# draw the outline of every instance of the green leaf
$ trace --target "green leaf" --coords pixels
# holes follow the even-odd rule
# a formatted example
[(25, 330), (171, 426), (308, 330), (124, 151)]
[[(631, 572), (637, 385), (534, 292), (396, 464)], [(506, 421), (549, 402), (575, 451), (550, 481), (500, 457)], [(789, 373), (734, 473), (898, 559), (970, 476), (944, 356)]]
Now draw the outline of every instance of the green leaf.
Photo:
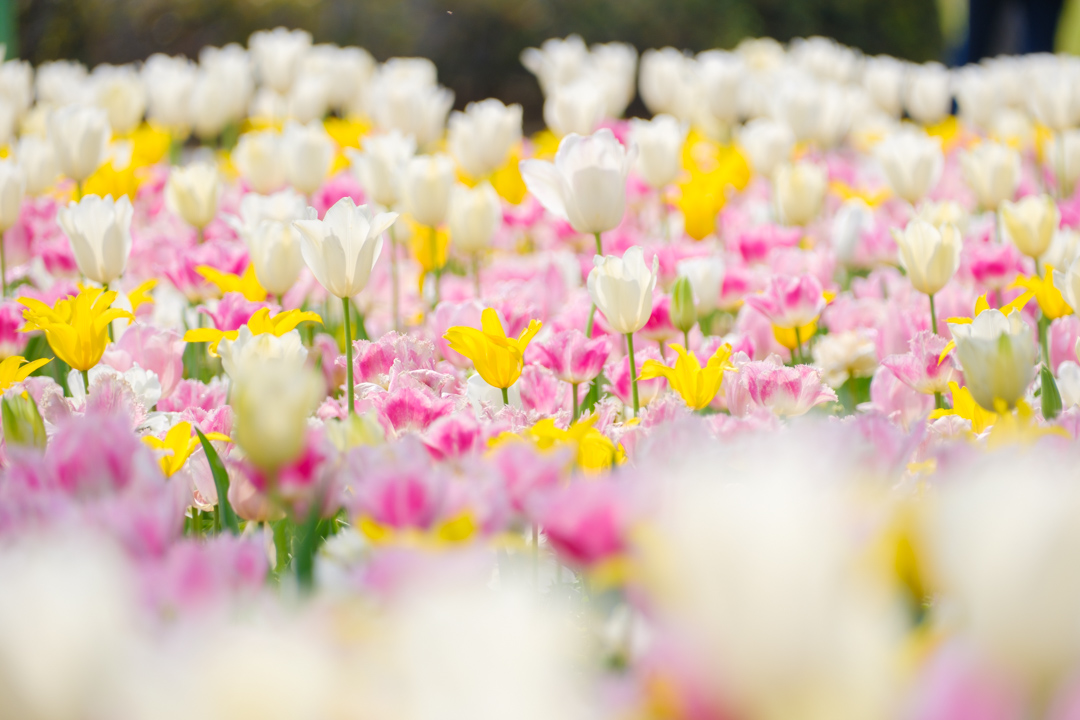
[(1044, 364), (1041, 369), (1040, 382), (1042, 390), (1041, 397), (1041, 401), (1042, 413), (1045, 419), (1049, 420), (1053, 419), (1059, 414), (1062, 409), (1063, 403), (1054, 377), (1048, 366)]
[(212, 472), (218, 497), (218, 509), (222, 526), (234, 535), (239, 535), (240, 531), (238, 519), (228, 499), (229, 481), (227, 472), (218, 454), (200, 429), (194, 428), (204, 451)]

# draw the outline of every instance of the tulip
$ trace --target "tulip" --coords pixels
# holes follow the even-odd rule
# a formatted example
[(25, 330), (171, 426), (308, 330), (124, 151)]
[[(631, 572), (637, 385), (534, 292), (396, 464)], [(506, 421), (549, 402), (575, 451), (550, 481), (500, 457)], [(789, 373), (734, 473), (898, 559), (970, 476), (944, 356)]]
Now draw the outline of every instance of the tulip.
[[(254, 89), (254, 79), (249, 52), (237, 43), (231, 43), (221, 48), (206, 46), (199, 52), (200, 79), (197, 84), (203, 84), (206, 89), (202, 91), (203, 100), (207, 101), (213, 96), (220, 96), (222, 107), (218, 111), (218, 115), (224, 115), (226, 122), (240, 122), (246, 114)], [(196, 103), (196, 95), (201, 94), (197, 90), (193, 92), (192, 103)]]
[(492, 239), (502, 220), (502, 206), (498, 194), (490, 184), (486, 181), (473, 188), (468, 188), (462, 185), (455, 185), (451, 191), (448, 213), (448, 223), (451, 240), (459, 251), (471, 256), (474, 264), (476, 295), (480, 296), (479, 256), (491, 246)]
[(455, 111), (450, 115), (447, 144), (450, 152), (465, 173), (475, 179), (485, 178), (503, 166), (512, 151), (522, 138), (522, 106), (517, 104), (506, 106), (501, 101), (492, 98), (479, 102), (468, 103), (464, 112)]
[(824, 168), (809, 162), (802, 162), (792, 165), (785, 165), (778, 168), (774, 178), (774, 190), (777, 209), (784, 224), (801, 226), (806, 225), (817, 217), (822, 209), (828, 182), (827, 174)]
[(280, 298), (293, 287), (304, 265), (299, 231), (288, 221), (263, 220), (255, 229), (245, 236), (250, 258), (259, 284), (268, 292)]
[(1053, 270), (1053, 285), (1060, 292), (1065, 303), (1075, 312), (1080, 313), (1080, 276), (1080, 258), (1076, 258), (1068, 267), (1066, 271)]
[(954, 225), (962, 236), (966, 230), (969, 220), (968, 214), (962, 205), (954, 201), (945, 200), (938, 202), (924, 202), (919, 205), (915, 216), (939, 228), (945, 225)]
[(1003, 201), (999, 211), (1002, 224), (1012, 242), (1021, 252), (1037, 261), (1047, 251), (1058, 227), (1060, 216), (1056, 202), (1048, 195), (1030, 195), (1014, 203), (1007, 200)]
[(105, 162), (111, 132), (105, 111), (94, 107), (72, 105), (55, 110), (49, 118), (49, 138), (53, 146), (61, 172), (78, 184), (78, 194), (81, 195), (81, 184)]
[(886, 356), (881, 362), (882, 366), (888, 368), (898, 380), (921, 394), (934, 394), (943, 393), (949, 389), (949, 383), (959, 378), (953, 355), (948, 352), (945, 339), (935, 334), (923, 330), (909, 340), (909, 353)]
[(950, 113), (952, 97), (949, 70), (943, 65), (935, 61), (909, 67), (904, 95), (904, 104), (912, 118), (920, 123), (928, 125), (941, 121)]
[(165, 198), (168, 209), (198, 230), (200, 243), (205, 228), (216, 215), (221, 186), (219, 175), (216, 168), (208, 163), (197, 162), (185, 167), (172, 167), (165, 188)]
[(401, 197), (403, 210), (419, 223), (434, 229), (445, 221), (448, 207), (450, 192), (455, 180), (453, 159), (444, 154), (413, 157), (405, 166), (401, 182)]
[(279, 27), (272, 30), (257, 31), (250, 36), (248, 45), (255, 68), (262, 83), (278, 93), (285, 93), (291, 87), (304, 58), (310, 50), (312, 43), (312, 35), (304, 30), (289, 30), (283, 27)]
[(725, 266), (722, 258), (715, 256), (687, 258), (678, 262), (676, 268), (678, 275), (687, 279), (693, 293), (693, 300), (696, 313), (699, 318), (707, 315), (718, 308), (724, 276)]
[[(241, 374), (254, 362), (273, 360), (293, 368), (300, 373), (307, 357), (307, 350), (303, 344), (298, 330), (294, 328), (283, 332), (255, 332), (248, 323), (237, 330), (234, 338), (225, 337), (220, 340), (217, 347), (217, 354), (221, 357), (223, 369), (233, 382), (237, 382)], [(288, 325), (284, 324), (280, 330)], [(262, 329), (256, 326), (256, 330)]]
[(754, 171), (763, 177), (771, 177), (779, 166), (788, 162), (795, 144), (795, 136), (786, 124), (763, 116), (747, 122), (738, 132), (738, 145), (747, 157)]
[(599, 375), (610, 353), (607, 337), (589, 339), (578, 329), (569, 329), (550, 336), (545, 342), (534, 345), (537, 362), (552, 371), (559, 380), (569, 383), (572, 387), (573, 405), (573, 419), (578, 417), (578, 405), (577, 388), (580, 384), (590, 382)]
[(987, 309), (978, 314), (970, 324), (948, 323), (956, 345), (957, 357), (963, 370), (966, 386), (979, 406), (991, 412), (1000, 412), (999, 403), (1011, 409), (1024, 395), (1034, 375), (1036, 347), (1031, 330), (1018, 310), (1012, 310), (1008, 316), (996, 309)]
[[(143, 442), (154, 450), (165, 451), (159, 459), (160, 466), (166, 478), (170, 477), (181, 470), (190, 456), (201, 446), (201, 441), (194, 433), (194, 428), (190, 422), (184, 421), (176, 424), (167, 432), (164, 438), (159, 438), (151, 435), (143, 436)], [(210, 441), (231, 442), (230, 438), (222, 433), (214, 432), (208, 432), (203, 435)]]
[(638, 119), (631, 119), (631, 140), (638, 150), (635, 168), (641, 177), (653, 188), (659, 190), (675, 181), (682, 169), (682, 151), (689, 127), (669, 115), (658, 115), (650, 121)]
[[(628, 249), (622, 257), (598, 255), (594, 257), (594, 266), (587, 279), (587, 288), (594, 306), (602, 312), (609, 327), (615, 332), (626, 336), (632, 376), (634, 411), (636, 417), (639, 410), (636, 367), (634, 363), (633, 334), (646, 325), (652, 313), (652, 296), (658, 272), (658, 259), (654, 256), (651, 270), (645, 263), (641, 246), (635, 246)], [(586, 334), (591, 334), (591, 315), (590, 326)]]
[(3, 297), (7, 298), (7, 284), (5, 244), (1, 236), (17, 223), (20, 215), (21, 207), (26, 185), (25, 174), (21, 166), (11, 161), (3, 160), (0, 164), (0, 287), (3, 293)]
[(671, 343), (669, 346), (678, 356), (673, 367), (669, 367), (655, 360), (646, 360), (642, 367), (640, 379), (645, 380), (661, 377), (665, 377), (672, 389), (676, 391), (692, 411), (700, 410), (708, 406), (719, 392), (725, 371), (736, 371), (735, 367), (729, 360), (733, 351), (729, 344), (722, 344), (707, 362), (706, 367), (702, 368), (696, 356), (681, 345)]
[(901, 98), (905, 70), (904, 63), (890, 56), (882, 55), (866, 59), (863, 72), (862, 85), (873, 102), (883, 111), (891, 117), (898, 118), (902, 113)]
[(589, 136), (569, 134), (560, 142), (554, 163), (533, 159), (522, 161), (520, 165), (523, 178), (529, 190), (549, 212), (569, 222), (577, 232), (596, 234), (598, 254), (602, 254), (600, 234), (619, 225), (624, 216), (626, 180), (636, 155), (635, 147), (625, 148), (606, 127)]
[(23, 171), (26, 182), (26, 192), (35, 196), (43, 193), (54, 185), (60, 173), (58, 161), (52, 143), (44, 139), (33, 136), (22, 136), (15, 150), (15, 157)]
[(896, 195), (914, 205), (931, 191), (941, 177), (944, 159), (939, 140), (931, 138), (921, 131), (905, 130), (890, 135), (875, 147), (875, 155), (885, 174), (890, 186)]
[(561, 138), (571, 134), (588, 135), (594, 131), (604, 118), (606, 99), (601, 88), (585, 77), (574, 82), (558, 87), (546, 97), (543, 109), (543, 117), (546, 124), (555, 136)]
[(689, 120), (696, 102), (698, 69), (696, 59), (687, 55), (672, 47), (666, 47), (659, 50), (651, 49), (644, 52), (641, 56), (639, 78), (639, 91), (646, 106), (653, 114), (664, 113), (673, 115), (681, 120)]
[(290, 362), (274, 359), (253, 359), (235, 377), (230, 402), (235, 414), (233, 438), (249, 461), (272, 478), (279, 469), (300, 456), (307, 438), (308, 418), (317, 406), (323, 393), (321, 379), (314, 373)]
[(125, 270), (132, 243), (130, 228), (134, 209), (126, 195), (115, 201), (110, 195), (103, 198), (93, 195), (88, 195), (57, 211), (57, 221), (64, 233), (69, 239), (76, 262), (83, 275), (94, 282), (107, 285), (119, 279)]
[(616, 118), (622, 117), (627, 107), (636, 95), (636, 81), (638, 57), (636, 48), (628, 43), (611, 42), (594, 44), (591, 48), (590, 57), (593, 81), (601, 87), (606, 101), (605, 113), (607, 117)]
[(1001, 203), (1012, 198), (1020, 181), (1021, 158), (1018, 152), (1009, 146), (992, 142), (983, 142), (961, 155), (961, 166), (965, 182), (974, 193), (980, 207), (986, 210), (997, 210)]
[(286, 183), (286, 171), (282, 162), (281, 137), (274, 129), (244, 133), (232, 153), (232, 160), (241, 176), (255, 192), (266, 195), (280, 189)]
[(219, 136), (231, 120), (235, 119), (235, 99), (234, 95), (237, 91), (228, 75), (205, 68), (200, 68), (192, 85), (189, 100), (194, 133), (205, 142)]
[(333, 205), (326, 213), (323, 220), (318, 220), (315, 208), (308, 208), (308, 219), (293, 222), (293, 226), (301, 233), (301, 247), (303, 258), (317, 280), (330, 294), (341, 298), (344, 312), (347, 365), (347, 404), (349, 413), (355, 413), (353, 375), (350, 298), (364, 290), (382, 247), (382, 235), (397, 219), (397, 213), (373, 214), (367, 205), (356, 206), (353, 200), (346, 196)]
[(288, 182), (297, 190), (303, 194), (310, 195), (320, 188), (328, 176), (335, 157), (336, 147), (320, 121), (313, 121), (304, 126), (294, 122), (287, 123), (282, 137), (281, 148)]
[[(792, 417), (803, 415), (816, 405), (837, 400), (835, 392), (822, 382), (820, 371), (809, 365), (785, 366), (766, 361), (746, 363), (738, 367), (738, 385), (744, 387), (750, 401), (756, 406), (765, 408), (778, 415)], [(734, 389), (727, 392), (738, 392)]]
[(175, 140), (181, 140), (189, 134), (192, 121), (191, 95), (197, 76), (196, 66), (185, 58), (156, 53), (148, 58), (142, 70), (142, 77), (147, 90), (149, 117), (155, 123), (166, 128)]
[(541, 327), (541, 322), (532, 319), (517, 339), (507, 337), (497, 313), (491, 308), (486, 308), (481, 315), (482, 330), (461, 326), (451, 327), (444, 335), (451, 349), (472, 360), (477, 372), (486, 383), (502, 390), (504, 405), (509, 404), (507, 391), (519, 378), (524, 367), (524, 351)]
[(1080, 129), (1067, 129), (1054, 134), (1053, 138), (1045, 150), (1046, 161), (1052, 169), (1057, 183), (1058, 197), (1072, 197), (1077, 181), (1080, 177)]
[(536, 77), (544, 94), (548, 95), (558, 87), (566, 84), (583, 75), (587, 70), (591, 60), (589, 52), (581, 37), (575, 34), (564, 39), (551, 38), (543, 42), (540, 48), (527, 48), (520, 53), (521, 64)]
[(915, 219), (902, 231), (892, 230), (899, 252), (899, 261), (914, 288), (930, 297), (932, 327), (937, 334), (937, 321), (934, 306), (934, 297), (952, 278), (959, 266), (962, 242), (959, 231), (953, 225), (944, 225), (940, 229), (923, 220)]
[(381, 68), (370, 88), (369, 111), (377, 127), (384, 131), (398, 130), (403, 134), (413, 136), (420, 148), (432, 148), (442, 137), (448, 114), (453, 107), (454, 93), (445, 88), (435, 85), (435, 72), (433, 64), (425, 60), (425, 64), (399, 65), (391, 66), (389, 62)]
[(144, 84), (137, 70), (131, 65), (119, 66), (101, 65), (94, 69), (90, 79), (94, 87), (95, 103), (106, 111), (109, 124), (114, 133), (124, 135), (134, 130), (142, 120), (147, 104), (147, 96)]
[[(226, 341), (235, 342), (240, 338), (240, 329), (246, 329), (244, 345), (249, 343), (251, 338), (266, 334), (280, 338), (292, 331), (302, 322), (313, 322), (322, 323), (321, 317), (314, 312), (295, 309), (281, 312), (271, 317), (269, 308), (263, 307), (250, 315), (246, 322), (236, 329), (226, 330), (215, 328), (198, 328), (187, 331), (182, 339), (186, 342), (208, 342), (211, 355), (217, 355), (220, 345)], [(222, 306), (229, 302), (227, 298), (221, 302)]]
[(346, 152), (352, 164), (352, 169), (358, 181), (368, 195), (377, 203), (386, 208), (393, 208), (399, 201), (399, 191), (405, 167), (416, 152), (416, 142), (414, 137), (403, 135), (400, 131), (394, 130), (387, 133), (369, 136), (364, 139), (363, 150), (359, 151), (347, 148)]

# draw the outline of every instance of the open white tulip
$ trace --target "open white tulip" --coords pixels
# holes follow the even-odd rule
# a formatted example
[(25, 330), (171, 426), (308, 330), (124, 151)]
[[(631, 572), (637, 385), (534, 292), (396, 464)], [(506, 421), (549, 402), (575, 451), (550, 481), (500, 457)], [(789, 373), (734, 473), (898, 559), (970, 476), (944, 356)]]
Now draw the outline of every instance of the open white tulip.
[(100, 167), (106, 160), (111, 132), (105, 110), (95, 107), (72, 105), (55, 110), (49, 118), (49, 135), (61, 172), (78, 183), (84, 181)]
[(346, 153), (350, 160), (354, 174), (360, 184), (372, 199), (381, 206), (388, 208), (394, 207), (400, 200), (400, 187), (405, 167), (416, 152), (416, 139), (395, 130), (389, 132), (365, 137), (362, 152), (347, 148)]
[(952, 97), (950, 70), (940, 63), (930, 62), (922, 65), (913, 65), (908, 69), (904, 94), (904, 104), (912, 118), (923, 124), (933, 124), (943, 119), (950, 113)]
[(627, 149), (618, 141), (610, 130), (605, 128), (589, 136), (567, 135), (560, 143), (554, 163), (533, 159), (522, 161), (520, 167), (527, 188), (548, 211), (568, 221), (576, 231), (584, 233), (600, 233), (613, 229), (621, 223), (625, 210), (626, 180), (636, 155), (634, 145)]
[(114, 132), (121, 135), (130, 132), (141, 122), (147, 106), (147, 93), (141, 77), (136, 69), (129, 65), (121, 66), (99, 65), (90, 76), (94, 87), (95, 103), (106, 110), (110, 126)]
[(281, 148), (288, 182), (299, 192), (310, 195), (320, 188), (328, 176), (334, 161), (336, 145), (323, 126), (321, 121), (316, 120), (304, 125), (293, 122), (287, 124), (282, 135)]
[(996, 210), (1003, 201), (1011, 199), (1015, 193), (1020, 180), (1021, 160), (1019, 153), (1015, 149), (1003, 144), (992, 142), (982, 142), (974, 148), (961, 154), (961, 166), (965, 182), (974, 193), (981, 208), (988, 210)]
[(484, 178), (497, 170), (506, 163), (510, 153), (522, 137), (522, 106), (517, 104), (508, 106), (493, 98), (479, 102), (469, 103), (463, 112), (453, 112), (450, 117), (448, 131), (448, 146), (451, 154), (465, 173), (474, 178)]
[(293, 223), (301, 235), (301, 247), (304, 260), (321, 285), (331, 294), (340, 298), (349, 298), (361, 292), (365, 287), (383, 245), (382, 234), (397, 220), (397, 213), (374, 213), (365, 205), (357, 206), (351, 198), (345, 197), (333, 205), (326, 213), (323, 220), (318, 220), (315, 208), (308, 208), (308, 218)]
[(261, 82), (280, 94), (289, 90), (305, 57), (312, 45), (312, 35), (304, 30), (289, 30), (283, 27), (279, 27), (272, 30), (255, 32), (250, 36), (248, 45)]
[(1045, 253), (1052, 241), (1060, 219), (1060, 214), (1054, 199), (1047, 195), (1030, 195), (1014, 203), (1007, 200), (1002, 202), (999, 212), (1003, 227), (1011, 241), (1023, 254), (1036, 259)]
[(650, 121), (635, 118), (631, 120), (631, 140), (638, 149), (638, 153), (635, 167), (640, 176), (654, 189), (661, 189), (674, 182), (682, 169), (682, 151), (689, 127), (672, 116), (662, 114), (656, 116)]
[(182, 57), (174, 57), (159, 53), (148, 58), (142, 70), (142, 78), (146, 88), (148, 100), (148, 110), (150, 119), (167, 128), (174, 136), (182, 138), (188, 134), (192, 123), (191, 95), (197, 76), (197, 69), (194, 63)]
[(376, 125), (384, 131), (395, 130), (414, 137), (420, 148), (430, 148), (442, 138), (448, 114), (453, 106), (454, 93), (445, 88), (412, 80), (401, 81), (395, 80), (395, 74), (379, 73), (371, 85), (369, 111)]
[(792, 165), (783, 165), (777, 169), (774, 179), (774, 194), (778, 212), (784, 223), (790, 225), (804, 225), (815, 219), (820, 213), (823, 206), (828, 183), (827, 173), (823, 167), (809, 162), (802, 162)]
[(587, 278), (587, 286), (590, 297), (598, 309), (603, 313), (608, 325), (614, 332), (625, 335), (637, 332), (645, 325), (652, 313), (652, 297), (658, 273), (658, 259), (654, 257), (651, 269), (645, 263), (641, 246), (635, 246), (628, 249), (622, 257), (597, 255), (594, 259), (594, 267)]
[(874, 153), (891, 187), (897, 196), (913, 204), (924, 198), (937, 183), (940, 178), (944, 164), (944, 157), (939, 140), (930, 137), (924, 132), (913, 130), (902, 130), (888, 136), (874, 148)]
[(443, 154), (415, 156), (405, 165), (401, 181), (401, 199), (402, 209), (418, 223), (431, 227), (437, 227), (445, 221), (451, 189), (455, 181), (455, 166), (450, 156)]
[(76, 262), (82, 274), (92, 281), (106, 285), (120, 278), (125, 270), (132, 243), (130, 228), (133, 212), (132, 204), (125, 195), (114, 201), (110, 194), (104, 198), (94, 195), (86, 195), (80, 201), (71, 203), (57, 212), (57, 221), (70, 242)]
[(285, 166), (281, 161), (281, 135), (274, 129), (244, 133), (232, 153), (233, 162), (242, 177), (255, 192), (266, 195), (280, 189), (286, 182)]
[(449, 228), (451, 240), (458, 251), (472, 255), (479, 254), (490, 247), (492, 239), (502, 220), (502, 206), (498, 195), (490, 184), (486, 181), (472, 188), (457, 184), (451, 190), (447, 220)]
[(914, 288), (927, 295), (933, 295), (940, 291), (951, 279), (959, 266), (962, 241), (959, 231), (952, 225), (947, 224), (939, 227), (919, 218), (913, 220), (901, 231), (893, 229), (893, 235), (898, 247), (900, 263)]
[(876, 106), (891, 117), (897, 118), (901, 115), (902, 109), (901, 99), (904, 77), (904, 63), (890, 56), (874, 56), (866, 59), (863, 72), (862, 85)]
[(545, 100), (543, 111), (544, 120), (550, 130), (558, 137), (564, 137), (570, 134), (588, 135), (593, 132), (604, 118), (606, 103), (606, 99), (601, 89), (586, 77), (572, 83), (558, 87), (549, 94)]
[(996, 413), (998, 400), (1011, 409), (1023, 397), (1034, 376), (1035, 366), (1036, 346), (1032, 330), (1025, 322), (1020, 312), (1014, 309), (1007, 317), (997, 308), (982, 311), (970, 324), (948, 324), (956, 344), (956, 352), (964, 374), (965, 384), (978, 404), (986, 410)]
[(165, 188), (165, 198), (168, 209), (188, 223), (201, 231), (213, 220), (216, 215), (221, 186), (219, 175), (216, 168), (208, 163), (197, 162), (185, 167), (174, 167), (170, 172)]

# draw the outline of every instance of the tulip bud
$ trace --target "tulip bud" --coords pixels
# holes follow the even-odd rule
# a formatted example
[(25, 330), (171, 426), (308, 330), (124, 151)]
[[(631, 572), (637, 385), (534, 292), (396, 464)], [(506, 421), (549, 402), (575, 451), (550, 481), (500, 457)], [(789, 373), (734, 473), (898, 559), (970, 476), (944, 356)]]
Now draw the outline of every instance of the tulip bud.
[(281, 135), (273, 129), (244, 133), (232, 153), (232, 161), (242, 177), (256, 193), (268, 194), (280, 189), (286, 182), (285, 166), (281, 161)]
[(490, 175), (505, 164), (510, 153), (522, 137), (522, 107), (516, 104), (508, 106), (493, 98), (481, 102), (469, 103), (463, 112), (453, 112), (449, 120), (448, 147), (461, 168), (470, 176), (478, 179)]
[(0, 162), (0, 234), (15, 225), (19, 217), (26, 184), (24, 171), (19, 165), (11, 161), (5, 160)]
[(725, 271), (725, 267), (722, 258), (715, 256), (689, 258), (678, 262), (677, 271), (679, 275), (686, 278), (692, 290), (696, 312), (699, 317), (710, 313), (718, 308)]
[(875, 147), (875, 155), (884, 172), (891, 188), (899, 197), (913, 204), (924, 198), (937, 183), (942, 173), (944, 158), (939, 140), (928, 136), (923, 132), (915, 130), (902, 130), (889, 136)]
[(948, 324), (956, 344), (956, 352), (964, 374), (965, 384), (978, 404), (987, 411), (998, 412), (998, 401), (1011, 408), (1023, 397), (1034, 375), (1036, 346), (1032, 332), (1019, 311), (1014, 310), (1007, 316), (996, 308), (982, 311), (970, 324)]
[(999, 210), (1003, 227), (1015, 246), (1025, 255), (1037, 259), (1048, 249), (1058, 227), (1060, 215), (1055, 201), (1049, 195), (1033, 196), (1026, 197), (1015, 203), (1004, 201)]
[(4, 439), (9, 446), (34, 447), (42, 450), (46, 447), (47, 439), (44, 424), (36, 404), (26, 393), (5, 395), (0, 402)]
[(659, 115), (650, 120), (631, 119), (631, 139), (639, 149), (635, 167), (640, 176), (653, 188), (660, 189), (674, 182), (682, 169), (682, 149), (687, 135), (688, 127), (669, 115)]
[(910, 66), (904, 95), (904, 103), (911, 117), (922, 124), (930, 124), (938, 122), (947, 116), (951, 109), (952, 94), (950, 84), (950, 73), (943, 64), (935, 62), (931, 62), (921, 65)]
[(783, 166), (778, 169), (774, 181), (774, 190), (778, 211), (785, 224), (798, 226), (805, 225), (817, 217), (823, 205), (827, 186), (827, 175), (824, 169), (812, 163), (803, 162), (792, 165)]
[(940, 229), (921, 219), (915, 219), (902, 231), (893, 230), (893, 235), (898, 247), (900, 264), (907, 273), (909, 279), (915, 289), (927, 295), (935, 295), (949, 282), (959, 266), (962, 241), (959, 231), (953, 225), (944, 225)]
[(646, 324), (652, 314), (652, 295), (657, 276), (658, 259), (654, 256), (651, 270), (645, 263), (641, 246), (635, 246), (628, 249), (622, 257), (597, 255), (594, 259), (594, 266), (587, 279), (587, 286), (590, 297), (598, 309), (603, 313), (609, 327), (615, 332), (622, 335), (637, 332)]
[(130, 228), (134, 209), (126, 195), (115, 201), (109, 195), (103, 199), (95, 195), (86, 195), (78, 202), (72, 202), (65, 208), (60, 208), (57, 213), (57, 221), (70, 242), (79, 270), (89, 279), (103, 285), (114, 282), (124, 273), (132, 243)]
[(416, 152), (416, 140), (395, 130), (391, 132), (365, 137), (363, 152), (347, 148), (346, 153), (350, 160), (354, 174), (366, 193), (377, 203), (386, 208), (393, 208), (399, 201), (399, 190), (405, 166)]
[(56, 155), (51, 143), (46, 140), (33, 136), (23, 136), (19, 141), (15, 151), (16, 160), (23, 169), (26, 180), (26, 193), (33, 195), (40, 195), (53, 186), (59, 176), (60, 172)]
[(275, 359), (256, 359), (244, 365), (243, 371), (233, 376), (232, 402), (235, 418), (232, 436), (250, 462), (263, 471), (271, 475), (279, 468), (297, 458), (302, 453), (307, 433), (308, 417), (316, 408), (323, 390), (321, 381), (317, 375), (301, 366)]
[(279, 27), (272, 30), (257, 31), (250, 36), (248, 45), (260, 80), (266, 86), (279, 93), (284, 93), (291, 87), (303, 60), (311, 48), (312, 42), (311, 34), (303, 30), (289, 30), (283, 27)]
[(290, 223), (272, 220), (264, 220), (246, 236), (251, 261), (254, 267), (257, 280), (264, 289), (280, 298), (294, 285), (304, 264), (299, 233)]
[(146, 108), (147, 100), (145, 86), (137, 70), (131, 65), (119, 66), (99, 65), (90, 76), (94, 86), (95, 103), (106, 111), (112, 131), (122, 135), (131, 131), (141, 122)]
[(190, 129), (192, 118), (191, 96), (197, 75), (196, 65), (186, 58), (169, 56), (161, 53), (156, 53), (148, 58), (142, 70), (142, 76), (148, 95), (149, 116), (152, 121), (166, 128), (177, 137), (186, 137)]
[(451, 191), (448, 214), (448, 222), (451, 240), (460, 252), (476, 255), (490, 247), (492, 239), (502, 220), (502, 206), (498, 195), (489, 182), (484, 182), (471, 189), (461, 185), (454, 186)]
[(215, 167), (207, 163), (197, 162), (182, 168), (176, 167), (171, 169), (165, 189), (166, 204), (170, 211), (182, 218), (187, 223), (201, 230), (213, 220), (216, 214), (221, 186), (219, 176)]
[(688, 333), (694, 326), (697, 320), (697, 315), (694, 304), (694, 294), (689, 280), (685, 277), (679, 277), (671, 288), (670, 319), (673, 326), (684, 333)]
[(1019, 153), (1009, 146), (992, 142), (982, 142), (974, 148), (961, 154), (961, 167), (965, 182), (974, 193), (980, 207), (986, 210), (996, 210), (1003, 201), (1011, 199), (1015, 193), (1020, 180), (1021, 160)]
[(455, 180), (455, 169), (453, 161), (447, 154), (438, 154), (413, 157), (405, 167), (401, 187), (402, 208), (418, 223), (431, 227), (436, 227), (443, 223), (446, 218), (450, 192)]
[(795, 143), (795, 136), (787, 125), (767, 117), (760, 117), (746, 123), (738, 132), (738, 145), (747, 157), (754, 171), (760, 175), (771, 176), (778, 166), (788, 161)]
[(111, 130), (104, 110), (94, 107), (72, 105), (55, 110), (49, 118), (49, 138), (52, 143), (60, 168), (64, 175), (78, 182), (85, 180), (105, 162)]
[(321, 122), (316, 120), (306, 125), (292, 122), (286, 125), (282, 138), (282, 151), (288, 182), (299, 192), (310, 195), (320, 188), (328, 176), (334, 160), (336, 148), (334, 142), (324, 128)]

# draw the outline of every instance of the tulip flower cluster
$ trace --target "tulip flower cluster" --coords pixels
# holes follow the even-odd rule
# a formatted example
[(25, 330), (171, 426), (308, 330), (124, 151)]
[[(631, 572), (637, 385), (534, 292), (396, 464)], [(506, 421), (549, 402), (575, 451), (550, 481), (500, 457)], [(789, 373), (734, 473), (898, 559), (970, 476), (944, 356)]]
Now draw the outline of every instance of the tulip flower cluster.
[[(1080, 424), (1080, 60), (1051, 56), (1005, 57), (956, 70), (865, 55), (826, 39), (754, 40), (698, 54), (554, 38), (520, 56), (544, 93), (545, 130), (524, 136), (521, 107), (490, 98), (458, 110), (430, 60), (397, 57), (378, 64), (363, 48), (313, 44), (310, 34), (279, 28), (189, 59), (158, 54), (129, 67), (0, 63), (0, 717), (49, 719), (622, 718), (669, 720), (812, 718), (1073, 718), (1080, 702), (1080, 484), (1075, 470)], [(653, 117), (622, 118), (637, 93)]]

